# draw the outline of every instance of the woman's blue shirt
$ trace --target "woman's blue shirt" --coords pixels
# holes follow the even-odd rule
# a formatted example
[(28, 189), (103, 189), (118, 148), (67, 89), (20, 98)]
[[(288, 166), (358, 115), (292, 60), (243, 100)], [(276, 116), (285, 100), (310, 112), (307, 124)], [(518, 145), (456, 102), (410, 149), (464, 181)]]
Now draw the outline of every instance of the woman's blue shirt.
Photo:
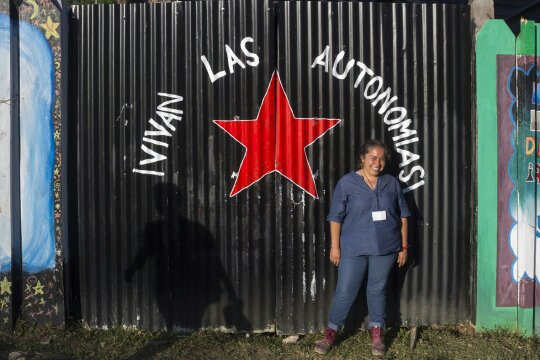
[[(383, 255), (401, 250), (401, 219), (411, 215), (403, 194), (399, 181), (391, 175), (381, 174), (378, 178), (375, 190), (371, 189), (365, 182), (363, 177), (353, 171), (340, 178), (334, 190), (330, 212), (326, 220), (342, 223), (340, 242), (342, 256), (377, 255)], [(386, 220), (374, 221), (372, 215), (373, 211), (386, 211)]]

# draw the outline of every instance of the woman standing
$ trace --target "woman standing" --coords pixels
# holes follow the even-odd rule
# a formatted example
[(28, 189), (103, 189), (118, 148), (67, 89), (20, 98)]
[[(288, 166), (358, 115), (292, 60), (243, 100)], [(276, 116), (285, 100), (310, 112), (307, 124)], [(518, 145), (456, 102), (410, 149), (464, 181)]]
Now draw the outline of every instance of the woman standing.
[(338, 281), (331, 308), (324, 338), (316, 342), (315, 351), (322, 354), (326, 353), (334, 343), (338, 331), (342, 328), (351, 306), (355, 299), (364, 277), (367, 272), (367, 300), (369, 316), (369, 330), (371, 338), (371, 350), (374, 355), (383, 355), (385, 351), (383, 332), (385, 324), (386, 286), (389, 273), (396, 261), (401, 268), (407, 260), (407, 219), (410, 215), (399, 181), (394, 177), (383, 173), (388, 157), (388, 150), (385, 144), (377, 140), (371, 140), (362, 145), (359, 170), (350, 172), (340, 179), (334, 191), (330, 214), (326, 217), (330, 224), (331, 245), (330, 254), (330, 261), (338, 267)]

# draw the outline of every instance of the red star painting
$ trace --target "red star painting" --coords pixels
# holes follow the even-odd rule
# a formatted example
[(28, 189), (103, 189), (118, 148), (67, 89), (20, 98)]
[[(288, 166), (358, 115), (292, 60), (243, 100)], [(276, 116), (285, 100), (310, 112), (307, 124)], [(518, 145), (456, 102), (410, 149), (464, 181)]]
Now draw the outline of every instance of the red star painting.
[(314, 198), (319, 198), (305, 149), (341, 121), (340, 119), (311, 118), (299, 118), (295, 117), (277, 72), (274, 72), (256, 118), (249, 120), (214, 120), (214, 123), (220, 127), (242, 145), (246, 150), (245, 154), (239, 169), (237, 178), (230, 195), (234, 196), (258, 181), (266, 175), (276, 171), (291, 181)]

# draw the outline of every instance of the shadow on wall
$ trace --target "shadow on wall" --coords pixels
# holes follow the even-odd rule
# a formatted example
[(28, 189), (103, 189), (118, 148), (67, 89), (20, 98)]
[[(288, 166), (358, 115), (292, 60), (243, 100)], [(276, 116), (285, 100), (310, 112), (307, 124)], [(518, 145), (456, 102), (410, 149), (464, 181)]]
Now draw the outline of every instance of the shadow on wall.
[[(401, 299), (402, 290), (408, 271), (413, 268), (421, 265), (422, 249), (418, 240), (420, 237), (419, 230), (423, 220), (411, 191), (405, 195), (411, 215), (408, 219), (408, 242), (409, 246), (408, 253), (408, 260), (404, 267), (395, 269), (390, 275), (388, 283), (387, 304), (387, 324), (390, 326), (402, 325), (401, 310), (400, 306), (401, 300), (404, 300), (407, 304), (411, 299)], [(402, 188), (407, 185), (402, 184)]]
[(203, 315), (209, 305), (220, 302), (223, 296), (227, 296), (227, 305), (222, 309), (226, 327), (241, 330), (251, 330), (251, 325), (242, 312), (242, 302), (237, 296), (220, 260), (213, 236), (206, 228), (183, 217), (180, 213), (180, 189), (172, 183), (162, 183), (154, 186), (153, 191), (154, 202), (160, 216), (158, 220), (146, 224), (144, 231), (142, 244), (132, 262), (124, 272), (124, 279), (131, 284), (135, 275), (147, 262), (154, 277), (152, 285), (156, 302), (167, 328), (197, 329), (201, 328)]
[[(422, 253), (421, 245), (419, 241), (420, 237), (420, 227), (424, 220), (422, 215), (419, 210), (413, 195), (413, 190), (405, 194), (406, 201), (412, 216), (408, 218), (408, 242), (409, 246), (407, 263), (401, 268), (395, 267), (395, 271), (391, 272), (388, 281), (387, 304), (387, 324), (390, 326), (402, 325), (401, 310), (400, 306), (402, 289), (407, 275), (410, 269), (421, 265)], [(398, 165), (398, 160), (390, 162), (389, 173), (397, 178), (401, 170)], [(399, 159), (400, 156), (395, 149), (391, 147), (390, 150), (392, 159)], [(406, 183), (401, 182), (402, 188), (408, 187)], [(411, 299), (402, 299), (409, 303)]]

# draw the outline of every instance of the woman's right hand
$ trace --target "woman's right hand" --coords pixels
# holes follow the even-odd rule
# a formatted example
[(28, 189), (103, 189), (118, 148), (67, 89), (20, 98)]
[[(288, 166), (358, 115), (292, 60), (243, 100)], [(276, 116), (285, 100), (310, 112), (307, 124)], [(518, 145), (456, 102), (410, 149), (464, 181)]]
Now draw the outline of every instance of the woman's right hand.
[(330, 251), (330, 262), (336, 266), (338, 266), (340, 261), (340, 248), (338, 247), (332, 247)]

